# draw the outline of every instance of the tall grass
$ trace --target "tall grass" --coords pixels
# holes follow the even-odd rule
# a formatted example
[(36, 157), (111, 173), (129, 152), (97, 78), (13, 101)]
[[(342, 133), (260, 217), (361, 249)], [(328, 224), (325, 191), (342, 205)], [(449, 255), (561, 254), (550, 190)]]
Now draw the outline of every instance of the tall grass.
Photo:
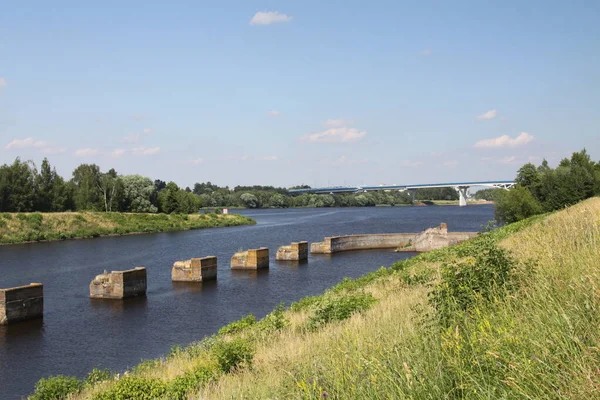
[[(323, 294), (302, 300), (286, 310), (280, 308), (263, 320), (257, 321), (248, 317), (223, 329), (220, 334), (185, 348), (178, 348), (169, 356), (142, 364), (126, 374), (153, 383), (162, 382), (162, 397), (172, 398), (172, 386), (201, 367), (205, 378), (178, 390), (190, 399), (289, 399), (403, 399), (583, 399), (600, 398), (600, 268), (597, 260), (600, 247), (600, 199), (591, 199), (564, 211), (506, 226), (454, 247), (421, 255), (354, 280), (346, 279)], [(106, 394), (115, 393), (123, 379), (113, 378), (79, 390), (71, 398), (117, 399)], [(131, 399), (143, 398), (131, 392)]]
[(71, 213), (0, 213), (0, 244), (31, 242), (47, 240), (60, 240), (78, 238), (88, 238), (106, 235), (115, 235), (137, 233), (164, 232), (216, 227), (255, 224), (254, 220), (244, 216), (232, 214), (193, 214), (189, 215), (173, 214), (103, 213), (99, 212), (75, 212)]

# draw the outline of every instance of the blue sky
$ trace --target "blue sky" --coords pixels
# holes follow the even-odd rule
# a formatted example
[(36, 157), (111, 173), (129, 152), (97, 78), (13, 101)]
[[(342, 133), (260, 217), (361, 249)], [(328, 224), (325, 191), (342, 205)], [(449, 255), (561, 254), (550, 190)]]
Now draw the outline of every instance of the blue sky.
[(114, 167), (121, 174), (137, 173), (187, 186), (204, 180), (224, 185), (253, 184), (288, 186), (303, 183), (315, 186), (345, 184), (406, 184), (464, 180), (511, 179), (523, 163), (547, 158), (552, 164), (585, 146), (594, 158), (600, 158), (600, 2), (594, 1), (249, 1), (126, 1), (43, 1), (7, 2), (0, 7), (0, 163), (11, 163), (16, 156), (39, 163), (46, 156), (66, 178), (79, 163), (97, 163), (104, 170)]

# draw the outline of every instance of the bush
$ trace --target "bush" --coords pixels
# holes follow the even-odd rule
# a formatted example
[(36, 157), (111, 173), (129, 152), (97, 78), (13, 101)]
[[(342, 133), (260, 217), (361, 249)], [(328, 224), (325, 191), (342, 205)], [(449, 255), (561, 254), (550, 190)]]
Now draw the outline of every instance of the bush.
[(187, 395), (190, 391), (198, 389), (213, 379), (215, 375), (213, 370), (206, 366), (202, 366), (190, 371), (189, 371), (182, 376), (175, 379), (171, 382), (168, 388), (166, 398), (174, 400), (183, 400), (187, 399)]
[(93, 386), (97, 383), (110, 380), (114, 377), (114, 373), (110, 370), (106, 369), (100, 369), (94, 368), (88, 375), (84, 382), (85, 385)]
[(283, 328), (289, 324), (289, 320), (285, 316), (285, 307), (284, 303), (280, 303), (275, 309), (275, 310), (268, 314), (261, 320), (255, 325), (260, 331), (268, 333), (283, 329)]
[(496, 194), (496, 203), (495, 214), (497, 220), (507, 223), (511, 223), (519, 221), (534, 215), (542, 213), (542, 207), (533, 196), (529, 190), (521, 186), (517, 186), (507, 191), (503, 191)]
[(514, 261), (509, 256), (506, 250), (497, 246), (490, 234), (485, 234), (472, 244), (470, 251), (471, 255), (463, 261), (443, 265), (441, 269), (441, 279), (439, 283), (430, 294), (430, 300), (442, 327), (448, 327), (458, 320), (478, 302), (482, 305), (496, 297), (501, 298), (505, 295), (507, 289), (512, 289), (511, 274), (514, 267)]
[(256, 319), (253, 314), (249, 314), (239, 320), (226, 325), (219, 329), (218, 334), (221, 335), (233, 334), (244, 330), (256, 323)]
[(363, 311), (371, 307), (377, 301), (369, 294), (361, 293), (355, 294), (348, 294), (341, 296), (329, 296), (322, 299), (317, 304), (314, 314), (309, 318), (308, 327), (313, 329), (333, 321), (340, 321), (346, 319), (355, 313)]
[(167, 394), (167, 385), (162, 381), (157, 379), (129, 376), (125, 376), (116, 382), (115, 384), (105, 391), (96, 394), (91, 398), (94, 400), (148, 400), (161, 398)]
[(231, 341), (217, 341), (212, 348), (212, 351), (216, 358), (220, 368), (223, 372), (227, 373), (229, 372), (243, 363), (250, 364), (254, 354), (254, 350), (252, 344), (247, 340), (237, 338)]
[(70, 394), (76, 392), (80, 389), (82, 384), (77, 378), (69, 376), (58, 375), (53, 377), (43, 378), (38, 381), (35, 386), (35, 393), (27, 398), (30, 400), (59, 400), (64, 398)]

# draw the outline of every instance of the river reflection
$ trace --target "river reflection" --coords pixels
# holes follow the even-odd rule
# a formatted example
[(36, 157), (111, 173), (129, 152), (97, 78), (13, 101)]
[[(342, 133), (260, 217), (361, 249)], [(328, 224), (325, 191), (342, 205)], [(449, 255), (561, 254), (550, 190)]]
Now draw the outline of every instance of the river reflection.
[[(47, 243), (0, 246), (0, 287), (11, 287), (34, 282), (44, 283), (44, 319), (0, 328), (0, 387), (2, 400), (16, 399), (31, 393), (36, 381), (43, 376), (63, 374), (82, 377), (95, 367), (121, 371), (146, 359), (158, 357), (168, 352), (173, 344), (184, 345), (215, 333), (222, 326), (250, 313), (261, 319), (282, 301), (288, 304), (303, 297), (320, 293), (346, 277), (357, 277), (415, 254), (386, 251), (356, 251), (329, 255), (309, 256), (308, 263), (278, 262), (274, 258), (277, 247), (297, 240), (322, 241), (325, 236), (367, 233), (415, 232), (447, 222), (450, 230), (477, 231), (493, 217), (493, 205), (462, 207), (398, 207), (347, 209), (298, 209), (241, 211), (259, 221), (255, 226), (225, 228)], [(132, 268), (139, 265), (146, 266), (148, 279), (147, 296), (123, 300), (88, 299), (91, 278), (107, 270), (120, 270)], [(171, 283), (171, 268), (174, 261), (213, 255), (219, 260), (217, 281), (198, 284)], [(271, 255), (270, 268), (257, 271), (232, 271), (229, 267), (229, 259), (239, 249), (263, 247), (269, 247)]]

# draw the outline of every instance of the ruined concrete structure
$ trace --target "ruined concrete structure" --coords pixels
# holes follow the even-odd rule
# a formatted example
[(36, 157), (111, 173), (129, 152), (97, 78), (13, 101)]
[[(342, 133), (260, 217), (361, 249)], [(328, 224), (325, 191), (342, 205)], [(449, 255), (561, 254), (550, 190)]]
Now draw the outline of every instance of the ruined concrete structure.
[(43, 285), (40, 283), (31, 283), (30, 285), (4, 289), (0, 289), (0, 325), (4, 325), (21, 321), (43, 317)]
[(217, 257), (212, 256), (201, 258), (193, 258), (189, 260), (175, 262), (172, 268), (172, 281), (177, 281), (200, 282), (217, 279)]
[(399, 246), (398, 251), (411, 251), (424, 252), (439, 249), (445, 247), (454, 245), (465, 240), (467, 240), (477, 235), (477, 232), (448, 232), (446, 222), (437, 227), (427, 229), (416, 236), (413, 242), (412, 250), (406, 250)]
[(438, 227), (428, 229), (420, 233), (371, 234), (327, 237), (322, 242), (311, 243), (311, 253), (320, 254), (329, 254), (342, 251), (372, 249), (396, 249), (396, 251), (415, 252), (423, 252), (433, 250), (455, 244), (468, 239), (476, 235), (476, 232), (447, 232), (447, 225), (444, 223)]
[(133, 269), (122, 271), (112, 271), (109, 273), (106, 271), (102, 274), (95, 277), (90, 284), (90, 298), (122, 299), (130, 297), (141, 296), (145, 295), (147, 286), (147, 276), (145, 267), (137, 267)]
[(301, 241), (299, 242), (293, 242), (288, 246), (280, 246), (276, 254), (276, 260), (289, 261), (302, 261), (307, 260), (308, 256), (308, 241)]
[(231, 269), (252, 269), (269, 268), (269, 248), (259, 248), (257, 249), (250, 249), (246, 251), (237, 252), (232, 256), (231, 261)]

